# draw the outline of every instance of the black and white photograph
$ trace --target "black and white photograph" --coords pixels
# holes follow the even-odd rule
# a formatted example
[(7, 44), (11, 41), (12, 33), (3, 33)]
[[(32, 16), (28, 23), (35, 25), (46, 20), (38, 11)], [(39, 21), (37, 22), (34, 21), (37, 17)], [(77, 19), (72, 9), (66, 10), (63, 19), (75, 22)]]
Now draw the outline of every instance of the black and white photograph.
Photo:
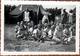
[(78, 24), (75, 24), (80, 22), (77, 22), (76, 11), (77, 11), (76, 6), (77, 5), (59, 5), (61, 4), (57, 5), (56, 3), (54, 4), (50, 4), (50, 3), (48, 4), (6, 4), (2, 5), (4, 6), (4, 19), (3, 17), (4, 21), (3, 22), (4, 26), (3, 31), (4, 31), (3, 36), (4, 34), (3, 43), (3, 48), (4, 46), (3, 51), (6, 52), (27, 52), (25, 53), (30, 52), (53, 52), (51, 53), (60, 52), (71, 52), (75, 53), (78, 45), (77, 45), (76, 41), (78, 41), (76, 35), (76, 30), (79, 29), (75, 26)]

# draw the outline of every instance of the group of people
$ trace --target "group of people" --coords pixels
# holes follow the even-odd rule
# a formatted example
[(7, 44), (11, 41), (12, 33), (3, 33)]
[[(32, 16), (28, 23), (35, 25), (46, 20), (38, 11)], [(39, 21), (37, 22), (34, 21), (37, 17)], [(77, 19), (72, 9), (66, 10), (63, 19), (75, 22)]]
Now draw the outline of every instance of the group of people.
[(34, 25), (33, 22), (33, 21), (28, 22), (22, 21), (21, 22), (17, 22), (16, 29), (15, 30), (17, 39), (22, 39), (26, 40), (24, 39), (28, 40), (32, 39), (36, 41), (37, 41), (41, 42), (39, 41), (44, 42), (46, 40), (53, 40), (57, 42), (63, 42), (64, 44), (64, 41), (67, 45), (68, 41), (69, 43), (72, 37), (71, 31), (72, 32), (70, 28), (71, 28), (69, 24), (67, 24), (63, 25), (62, 23), (54, 24), (52, 20), (49, 24), (47, 23), (44, 24), (40, 23), (38, 25)]
[(28, 15), (30, 13), (27, 13), (27, 18), (25, 14), (25, 16), (24, 18), (25, 18), (23, 21), (19, 22), (18, 21), (15, 29), (16, 34), (16, 38), (19, 40), (19, 39), (28, 40), (32, 40), (36, 41), (43, 42), (46, 40), (52, 40), (56, 42), (57, 43), (63, 43), (68, 44), (71, 40), (73, 38), (72, 33), (75, 32), (75, 25), (70, 23), (66, 23), (65, 25), (65, 23), (63, 24), (61, 20), (60, 21), (59, 17), (55, 17), (55, 19), (58, 21), (52, 22), (54, 21), (49, 21), (47, 16), (45, 15), (44, 14), (42, 21), (41, 19), (37, 25), (34, 25), (34, 22), (29, 20), (29, 16)]

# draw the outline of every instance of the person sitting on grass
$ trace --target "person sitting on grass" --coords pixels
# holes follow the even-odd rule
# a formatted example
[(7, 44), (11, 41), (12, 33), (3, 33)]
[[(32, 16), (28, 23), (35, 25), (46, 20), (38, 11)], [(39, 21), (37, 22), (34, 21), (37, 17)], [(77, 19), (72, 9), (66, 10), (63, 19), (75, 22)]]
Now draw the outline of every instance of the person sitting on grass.
[(21, 24), (20, 22), (17, 22), (16, 29), (15, 28), (16, 36), (16, 37), (18, 40), (22, 38), (23, 36), (22, 30), (21, 27), (22, 29)]
[(49, 39), (52, 39), (53, 34), (52, 31), (51, 25), (48, 25), (48, 35)]
[(17, 25), (15, 26), (16, 38), (18, 38), (19, 31), (20, 29), (20, 22), (17, 22)]
[(57, 24), (53, 34), (53, 38), (52, 38), (56, 43), (57, 44), (62, 42), (62, 40), (63, 34), (62, 29), (61, 29), (59, 24)]
[(31, 36), (31, 31), (33, 31), (33, 30), (30, 23), (32, 22), (28, 22), (26, 26), (25, 24), (26, 28), (24, 28), (24, 38), (23, 39), (29, 40), (30, 34)]
[(70, 26), (72, 27), (69, 28), (70, 34), (70, 38), (69, 36), (68, 42), (71, 42), (69, 43), (74, 42), (75, 42), (75, 30), (76, 26), (75, 28), (76, 25), (74, 24)]
[(17, 25), (15, 27), (15, 31), (17, 34), (17, 32), (20, 27), (20, 22), (17, 22)]
[(31, 25), (30, 24), (28, 32), (29, 36), (28, 36), (31, 40), (33, 31), (33, 26)]
[(42, 28), (40, 24), (36, 25), (38, 26), (37, 31), (37, 38), (38, 42), (40, 42), (42, 33), (41, 28)]
[(67, 27), (66, 25), (63, 31), (63, 44), (68, 44), (68, 42), (70, 37), (70, 33), (68, 25)]
[(37, 25), (35, 25), (34, 28), (32, 35), (32, 37), (33, 37), (36, 42), (37, 40), (37, 34), (38, 28), (37, 30)]
[(41, 40), (43, 43), (46, 38), (47, 40), (48, 35), (48, 31), (47, 24), (46, 22), (42, 28), (42, 31)]

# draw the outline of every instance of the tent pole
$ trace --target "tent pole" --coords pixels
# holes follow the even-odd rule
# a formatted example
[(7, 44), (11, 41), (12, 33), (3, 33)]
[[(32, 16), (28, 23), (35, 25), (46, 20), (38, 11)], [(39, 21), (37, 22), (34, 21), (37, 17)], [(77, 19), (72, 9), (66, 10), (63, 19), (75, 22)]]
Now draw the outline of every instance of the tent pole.
[(38, 23), (38, 19), (39, 11), (39, 7), (38, 5), (37, 17), (37, 25)]
[(38, 13), (37, 15), (37, 25), (38, 23)]

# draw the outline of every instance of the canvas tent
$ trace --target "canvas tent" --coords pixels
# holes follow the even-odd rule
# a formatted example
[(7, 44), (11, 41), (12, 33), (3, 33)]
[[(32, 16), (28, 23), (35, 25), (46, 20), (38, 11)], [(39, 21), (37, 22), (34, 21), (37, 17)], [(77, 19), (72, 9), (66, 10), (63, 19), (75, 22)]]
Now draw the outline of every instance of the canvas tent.
[(41, 5), (20, 5), (12, 11), (11, 10), (10, 15), (12, 15), (16, 16), (20, 14), (27, 9), (30, 10), (35, 11), (33, 12), (37, 12), (37, 15), (40, 9), (42, 11), (40, 12), (44, 15), (45, 14), (50, 15), (50, 13), (46, 11), (45, 10)]
[[(51, 13), (47, 12), (41, 5), (20, 5), (14, 9), (14, 10), (10, 12), (10, 15), (12, 15), (13, 17), (19, 17), (27, 9), (30, 11), (32, 10), (33, 12), (36, 12), (36, 18), (33, 19), (33, 20), (35, 19), (35, 22), (37, 20), (37, 21), (42, 20), (40, 19), (41, 18), (40, 15), (43, 15), (46, 14), (46, 15), (51, 15)], [(36, 19), (37, 18), (37, 19)]]

